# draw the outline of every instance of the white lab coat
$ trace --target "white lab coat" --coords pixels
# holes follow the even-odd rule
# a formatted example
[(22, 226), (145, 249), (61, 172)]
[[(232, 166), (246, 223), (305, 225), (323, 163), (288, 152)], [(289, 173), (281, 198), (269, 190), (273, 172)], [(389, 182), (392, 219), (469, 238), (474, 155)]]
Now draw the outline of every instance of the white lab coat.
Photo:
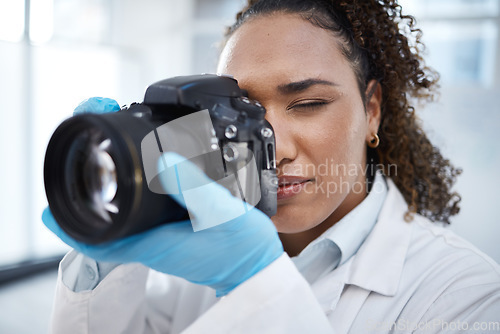
[(94, 290), (76, 293), (67, 288), (61, 281), (62, 272), (75, 255), (71, 253), (61, 262), (51, 329), (51, 333), (135, 333), (273, 333), (434, 333), (467, 329), (476, 333), (500, 332), (500, 267), (477, 249), (450, 231), (417, 215), (411, 224), (402, 220), (407, 207), (401, 194), (392, 181), (388, 180), (389, 191), (377, 223), (357, 253), (345, 263), (309, 286), (286, 254), (221, 299), (216, 299), (214, 291), (209, 288), (192, 284), (184, 280), (152, 271), (140, 265), (122, 265), (113, 270)]

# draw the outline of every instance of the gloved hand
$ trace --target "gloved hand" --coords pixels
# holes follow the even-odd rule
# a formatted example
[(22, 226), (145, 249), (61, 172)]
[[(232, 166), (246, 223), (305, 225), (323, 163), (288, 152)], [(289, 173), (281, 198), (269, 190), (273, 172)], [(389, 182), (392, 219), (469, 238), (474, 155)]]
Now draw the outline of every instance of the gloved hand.
[[(190, 220), (166, 224), (150, 230), (119, 240), (100, 245), (87, 245), (76, 241), (69, 237), (57, 224), (49, 209), (44, 210), (42, 219), (46, 226), (67, 244), (82, 253), (99, 261), (125, 263), (138, 262), (158, 271), (184, 278), (194, 283), (210, 286), (216, 290), (217, 296), (224, 295), (271, 263), (283, 253), (283, 248), (273, 223), (266, 215), (257, 209), (247, 207), (246, 203), (232, 196), (228, 190), (212, 181), (194, 164), (184, 161), (183, 157), (171, 152), (163, 155), (159, 161), (174, 165), (183, 160), (182, 169), (175, 168), (175, 176), (172, 169), (159, 175), (164, 189), (180, 204), (187, 207), (181, 192), (189, 188), (189, 204), (187, 208), (198, 226), (213, 226), (195, 233)], [(221, 217), (237, 217), (214, 227), (214, 221)]]
[(74, 110), (74, 115), (89, 113), (100, 114), (113, 112), (121, 110), (120, 107), (116, 101), (112, 99), (100, 97), (92, 97), (80, 103)]

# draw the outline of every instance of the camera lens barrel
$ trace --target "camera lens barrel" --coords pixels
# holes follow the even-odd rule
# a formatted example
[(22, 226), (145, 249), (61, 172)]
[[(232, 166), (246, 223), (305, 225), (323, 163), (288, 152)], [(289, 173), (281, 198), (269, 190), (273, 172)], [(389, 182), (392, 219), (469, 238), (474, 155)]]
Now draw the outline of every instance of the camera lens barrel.
[(75, 116), (62, 123), (55, 131), (50, 141), (46, 152), (44, 170), (45, 189), (50, 208), (56, 220), (64, 231), (73, 238), (86, 243), (95, 244), (101, 243), (144, 231), (154, 226), (171, 221), (177, 221), (188, 217), (187, 212), (168, 196), (153, 193), (148, 189), (140, 157), (141, 141), (144, 136), (156, 128), (159, 124), (148, 119), (135, 117), (132, 113), (121, 111), (120, 112), (100, 115), (86, 114)]

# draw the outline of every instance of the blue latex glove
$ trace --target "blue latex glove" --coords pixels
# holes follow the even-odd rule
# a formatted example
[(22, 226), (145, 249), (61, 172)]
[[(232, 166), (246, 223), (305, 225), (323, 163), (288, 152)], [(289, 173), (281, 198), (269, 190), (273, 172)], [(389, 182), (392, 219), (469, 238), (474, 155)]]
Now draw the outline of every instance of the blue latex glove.
[(88, 113), (100, 114), (114, 112), (120, 110), (120, 107), (116, 101), (112, 99), (100, 97), (92, 97), (80, 103), (74, 110), (74, 115)]
[[(178, 203), (186, 207), (183, 197), (180, 193), (189, 188), (189, 210), (199, 226), (213, 226), (195, 233), (190, 220), (171, 223), (116, 241), (100, 245), (87, 245), (73, 240), (58, 226), (49, 209), (44, 210), (42, 219), (46, 226), (67, 244), (82, 253), (98, 261), (123, 263), (138, 262), (158, 271), (184, 278), (194, 283), (210, 286), (216, 290), (218, 296), (224, 295), (271, 263), (283, 253), (282, 245), (272, 221), (263, 213), (257, 209), (248, 207), (244, 202), (232, 196), (228, 190), (210, 180), (202, 171), (179, 155), (170, 152), (164, 154), (160, 161), (174, 165), (183, 160), (182, 168), (169, 169), (169, 173), (161, 173), (160, 179), (167, 193), (178, 195), (171, 195)], [(237, 217), (224, 223), (214, 226), (219, 217)]]

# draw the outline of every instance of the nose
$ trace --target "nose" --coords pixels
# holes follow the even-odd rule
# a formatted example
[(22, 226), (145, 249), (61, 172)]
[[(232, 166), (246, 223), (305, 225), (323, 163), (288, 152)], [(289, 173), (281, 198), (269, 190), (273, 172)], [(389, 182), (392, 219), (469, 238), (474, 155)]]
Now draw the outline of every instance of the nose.
[(266, 119), (272, 126), (274, 130), (276, 143), (276, 164), (278, 168), (285, 166), (296, 159), (298, 151), (295, 139), (294, 129), (289, 119), (288, 121), (284, 112), (280, 112), (271, 108), (266, 108)]

